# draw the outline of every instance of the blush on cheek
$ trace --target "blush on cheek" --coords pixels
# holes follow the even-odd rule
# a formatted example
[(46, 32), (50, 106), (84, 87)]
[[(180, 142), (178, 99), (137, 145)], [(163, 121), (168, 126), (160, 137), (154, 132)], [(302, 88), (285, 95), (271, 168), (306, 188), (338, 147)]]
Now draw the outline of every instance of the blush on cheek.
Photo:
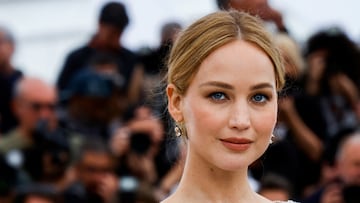
[(277, 119), (277, 115), (275, 111), (274, 112), (270, 112), (266, 114), (262, 114), (261, 116), (255, 118), (252, 123), (253, 127), (258, 134), (261, 135), (271, 136), (271, 135), (273, 132)]
[(207, 106), (200, 103), (191, 102), (192, 103), (188, 102), (190, 103), (187, 103), (188, 107), (184, 109), (184, 113), (183, 115), (186, 122), (187, 131), (189, 136), (191, 136), (192, 132), (194, 132), (200, 130), (209, 129), (209, 127), (218, 125), (220, 123), (219, 118), (220, 115), (216, 115), (216, 114), (220, 114), (215, 111), (212, 111), (211, 108), (207, 107)]

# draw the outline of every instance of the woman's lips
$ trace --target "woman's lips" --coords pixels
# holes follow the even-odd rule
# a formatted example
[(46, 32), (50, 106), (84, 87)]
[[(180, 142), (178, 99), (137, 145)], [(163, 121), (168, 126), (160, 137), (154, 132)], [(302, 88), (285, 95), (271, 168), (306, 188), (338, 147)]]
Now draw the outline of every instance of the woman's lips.
[(236, 138), (232, 137), (230, 138), (220, 139), (220, 140), (225, 147), (233, 151), (244, 151), (248, 149), (253, 142), (253, 141), (250, 140), (245, 138)]

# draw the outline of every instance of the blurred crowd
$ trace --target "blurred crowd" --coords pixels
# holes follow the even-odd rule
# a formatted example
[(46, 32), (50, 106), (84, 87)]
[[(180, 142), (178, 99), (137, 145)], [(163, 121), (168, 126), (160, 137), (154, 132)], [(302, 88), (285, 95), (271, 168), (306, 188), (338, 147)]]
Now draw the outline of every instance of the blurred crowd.
[[(159, 202), (173, 191), (181, 177), (185, 148), (184, 141), (174, 136), (172, 123), (167, 115), (162, 80), (166, 71), (166, 59), (171, 46), (183, 26), (177, 22), (168, 22), (162, 26), (159, 46), (134, 52), (121, 45), (122, 34), (130, 21), (125, 6), (117, 1), (104, 4), (99, 14), (97, 30), (86, 44), (68, 53), (55, 85), (49, 84), (38, 78), (29, 77), (11, 63), (16, 43), (10, 30), (0, 26), (0, 202), (39, 203), (81, 202), (104, 203), (146, 203)], [(266, 0), (216, 0), (219, 9), (235, 9), (245, 11), (258, 16), (268, 23), (274, 24), (277, 29), (272, 33), (284, 60), (286, 75), (286, 87), (279, 94), (279, 114), (274, 141), (263, 156), (251, 166), (249, 178), (253, 180), (253, 187), (261, 194), (273, 200), (293, 199), (306, 203), (341, 203), (360, 202), (360, 52), (359, 45), (350, 39), (344, 31), (336, 27), (316, 31), (303, 45), (293, 39), (282, 18), (282, 14), (270, 6)]]

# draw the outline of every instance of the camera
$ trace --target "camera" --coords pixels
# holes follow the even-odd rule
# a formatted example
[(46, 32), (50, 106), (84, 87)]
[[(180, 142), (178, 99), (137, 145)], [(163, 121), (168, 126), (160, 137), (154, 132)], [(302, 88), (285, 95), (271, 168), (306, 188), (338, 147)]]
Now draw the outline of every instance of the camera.
[(45, 178), (50, 179), (55, 179), (61, 177), (65, 171), (67, 165), (70, 161), (70, 148), (65, 131), (59, 128), (52, 130), (49, 129), (47, 120), (41, 120), (37, 123), (36, 127), (32, 133), (32, 136), (34, 140), (34, 146), (24, 150), (23, 153), (24, 161), (23, 166), (27, 172), (28, 172), (32, 179), (37, 180)]
[(360, 201), (360, 185), (347, 185), (346, 187), (345, 185), (342, 191), (345, 203), (359, 203)]
[(140, 132), (135, 132), (130, 135), (130, 150), (138, 155), (145, 155), (148, 151), (150, 148), (152, 143), (150, 135), (146, 133)]

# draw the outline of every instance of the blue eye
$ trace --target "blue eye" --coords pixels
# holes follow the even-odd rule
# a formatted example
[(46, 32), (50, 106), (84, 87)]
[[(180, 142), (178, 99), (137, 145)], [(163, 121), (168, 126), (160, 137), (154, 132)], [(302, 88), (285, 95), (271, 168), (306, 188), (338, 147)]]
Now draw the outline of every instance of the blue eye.
[(261, 103), (266, 102), (268, 99), (268, 97), (262, 94), (257, 94), (253, 96), (252, 99), (254, 102)]
[(226, 99), (226, 98), (225, 94), (220, 92), (218, 92), (210, 94), (210, 98), (214, 100), (222, 100)]

